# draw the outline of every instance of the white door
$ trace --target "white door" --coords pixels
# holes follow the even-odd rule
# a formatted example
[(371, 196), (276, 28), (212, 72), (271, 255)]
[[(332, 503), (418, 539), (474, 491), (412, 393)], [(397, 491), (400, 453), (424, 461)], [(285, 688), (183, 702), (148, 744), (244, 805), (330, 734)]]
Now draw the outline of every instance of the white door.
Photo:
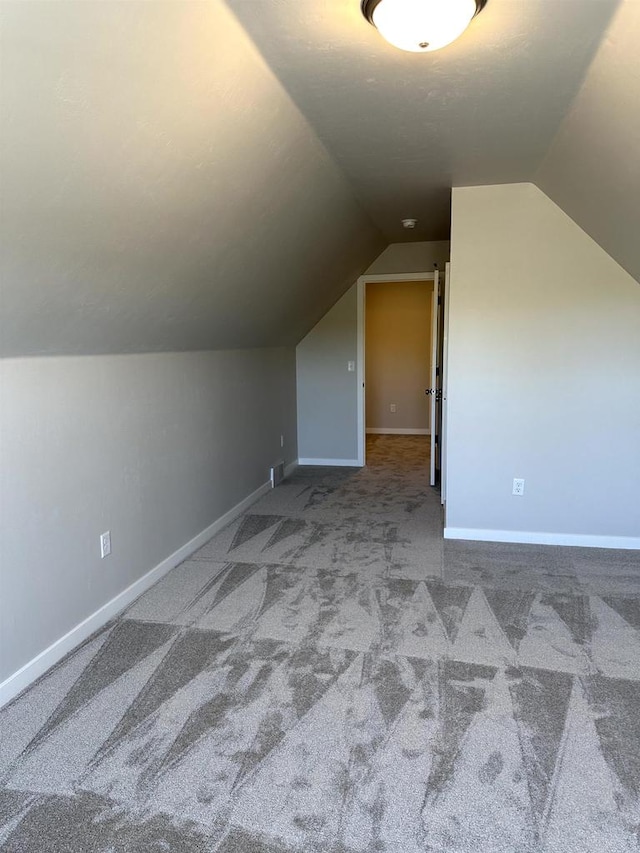
[(439, 297), (440, 293), (439, 278), (439, 273), (436, 269), (434, 277), (431, 312), (431, 364), (430, 399), (430, 436), (431, 440), (430, 461), (430, 486), (436, 486), (436, 472), (438, 431), (437, 424), (437, 399), (436, 390), (438, 386), (438, 374), (437, 370), (438, 364), (439, 338)]
[(441, 502), (444, 506), (446, 500), (447, 472), (447, 381), (448, 347), (449, 332), (448, 328), (449, 318), (450, 265), (451, 264), (447, 262), (445, 266), (444, 291), (443, 297), (444, 301), (443, 340), (442, 373), (442, 422), (440, 440), (441, 484)]

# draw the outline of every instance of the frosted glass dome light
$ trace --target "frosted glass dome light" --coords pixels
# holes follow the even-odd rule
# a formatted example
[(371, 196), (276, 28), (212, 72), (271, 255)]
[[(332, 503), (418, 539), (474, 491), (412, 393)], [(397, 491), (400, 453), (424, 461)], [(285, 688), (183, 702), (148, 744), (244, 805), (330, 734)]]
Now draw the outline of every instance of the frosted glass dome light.
[(362, 12), (367, 19), (389, 43), (403, 50), (415, 52), (427, 52), (439, 49), (451, 43), (461, 35), (475, 16), (481, 11), (488, 0), (362, 0)]

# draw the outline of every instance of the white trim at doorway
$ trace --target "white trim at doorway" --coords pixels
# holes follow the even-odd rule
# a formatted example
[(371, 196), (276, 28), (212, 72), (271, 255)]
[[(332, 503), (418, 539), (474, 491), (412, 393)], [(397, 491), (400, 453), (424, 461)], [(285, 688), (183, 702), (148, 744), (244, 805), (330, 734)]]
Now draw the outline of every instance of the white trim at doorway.
[(365, 328), (365, 293), (366, 285), (370, 283), (435, 282), (435, 271), (418, 273), (404, 273), (400, 272), (376, 275), (364, 275), (359, 277), (357, 283), (357, 387), (358, 391), (357, 402), (357, 432), (358, 464), (363, 467), (365, 463), (365, 442), (366, 438), (364, 398), (365, 366), (364, 368), (365, 342), (364, 336)]
[(298, 458), (298, 466), (311, 466), (346, 467), (362, 467), (361, 463), (356, 459), (346, 459), (342, 458), (338, 459), (322, 458)]

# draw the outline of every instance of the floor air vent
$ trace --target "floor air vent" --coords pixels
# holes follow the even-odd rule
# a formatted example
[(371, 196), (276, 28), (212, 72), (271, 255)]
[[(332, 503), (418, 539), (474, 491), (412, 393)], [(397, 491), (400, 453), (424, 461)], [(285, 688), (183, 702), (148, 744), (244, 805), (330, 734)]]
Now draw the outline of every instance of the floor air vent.
[(271, 468), (271, 481), (272, 487), (275, 487), (281, 483), (284, 478), (284, 462), (280, 462)]

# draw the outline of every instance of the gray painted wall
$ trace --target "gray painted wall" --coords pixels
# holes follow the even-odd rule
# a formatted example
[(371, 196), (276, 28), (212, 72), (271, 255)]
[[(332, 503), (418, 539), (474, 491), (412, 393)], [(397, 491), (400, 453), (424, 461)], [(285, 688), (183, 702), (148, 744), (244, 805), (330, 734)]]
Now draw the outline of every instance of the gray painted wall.
[(130, 3), (8, 0), (2, 3), (2, 187), (0, 356), (82, 354), (218, 349), (296, 344), (386, 245), (317, 136), (223, 2)]
[(635, 0), (624, 0), (612, 21), (571, 109), (561, 124), (558, 134), (535, 178), (535, 183), (544, 191), (636, 279), (640, 280), (640, 125), (640, 53), (638, 46), (640, 31), (640, 3)]
[(297, 378), (298, 452), (300, 458), (347, 460), (357, 460), (357, 372), (348, 372), (348, 362), (357, 360), (357, 293), (354, 285), (330, 310), (296, 348)]
[[(0, 570), (0, 682), (215, 521), (267, 480), (269, 466), (283, 455), (288, 462), (296, 458), (295, 359), (293, 348), (218, 352), (0, 360), (1, 391)], [(99, 556), (99, 535), (108, 528), (112, 536), (112, 555), (102, 561)], [(280, 434), (285, 434), (284, 452), (280, 448)]]
[[(356, 460), (357, 456), (357, 386), (356, 373), (347, 373), (347, 362), (357, 358), (357, 289), (354, 285), (300, 343), (296, 349), (298, 410), (298, 448), (300, 458)], [(391, 244), (371, 265), (366, 271), (368, 275), (421, 272), (431, 272), (436, 260), (442, 270), (449, 257), (449, 243), (445, 241)]]
[[(640, 471), (640, 287), (618, 264), (532, 183), (453, 189), (449, 354), (447, 528), (455, 528), (640, 538), (640, 506), (637, 493)], [(513, 477), (526, 478), (524, 497), (511, 495)]]

